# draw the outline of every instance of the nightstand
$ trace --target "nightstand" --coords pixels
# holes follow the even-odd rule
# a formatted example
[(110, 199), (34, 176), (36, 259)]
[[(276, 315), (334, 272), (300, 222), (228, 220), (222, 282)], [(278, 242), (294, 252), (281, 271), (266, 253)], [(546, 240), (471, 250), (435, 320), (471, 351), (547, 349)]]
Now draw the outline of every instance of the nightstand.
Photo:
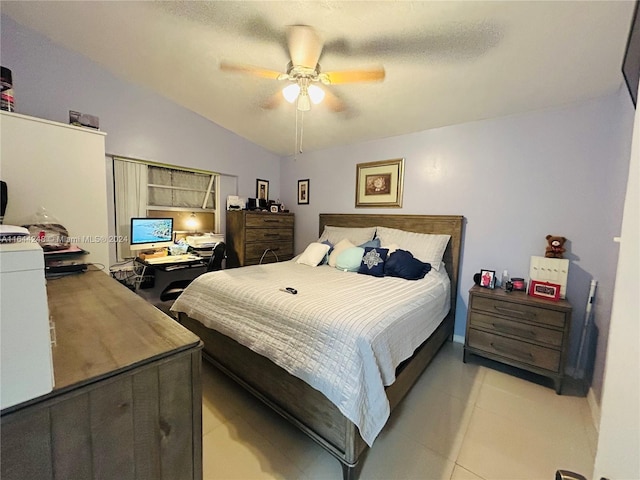
[(519, 291), (509, 292), (499, 289), (491, 289), (475, 286), (469, 292), (469, 303), (464, 351), (464, 362), (470, 353), (484, 357), (542, 375), (553, 379), (556, 393), (561, 393), (565, 364), (568, 352), (572, 306), (567, 300), (554, 301), (533, 297)]

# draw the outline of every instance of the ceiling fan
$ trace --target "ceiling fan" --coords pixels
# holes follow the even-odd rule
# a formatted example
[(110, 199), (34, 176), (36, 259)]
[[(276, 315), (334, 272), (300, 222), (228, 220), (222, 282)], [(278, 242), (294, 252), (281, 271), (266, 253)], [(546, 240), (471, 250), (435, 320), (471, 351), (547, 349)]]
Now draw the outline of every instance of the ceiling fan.
[(263, 108), (275, 108), (280, 102), (283, 97), (291, 103), (296, 103), (296, 109), (303, 112), (310, 110), (312, 103), (317, 104), (324, 100), (329, 109), (338, 112), (345, 110), (345, 105), (336, 95), (325, 88), (321, 88), (319, 84), (324, 86), (365, 82), (377, 82), (385, 79), (385, 70), (382, 66), (366, 69), (326, 72), (321, 71), (319, 61), (323, 48), (323, 41), (318, 33), (313, 27), (305, 25), (292, 25), (287, 28), (287, 44), (290, 60), (284, 73), (259, 67), (222, 61), (219, 68), (224, 71), (244, 73), (264, 78), (286, 81), (287, 85), (279, 92), (262, 104)]

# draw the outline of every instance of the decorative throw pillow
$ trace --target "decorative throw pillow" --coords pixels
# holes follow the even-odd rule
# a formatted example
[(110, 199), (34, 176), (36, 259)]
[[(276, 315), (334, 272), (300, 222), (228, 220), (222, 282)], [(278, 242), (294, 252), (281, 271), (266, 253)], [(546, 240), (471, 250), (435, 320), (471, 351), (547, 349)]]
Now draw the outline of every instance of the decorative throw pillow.
[(352, 247), (346, 249), (339, 254), (336, 260), (336, 269), (343, 270), (341, 271), (357, 272), (360, 266), (364, 253), (364, 249), (361, 247)]
[(386, 245), (394, 243), (398, 244), (399, 248), (411, 252), (415, 258), (423, 262), (429, 262), (434, 270), (439, 270), (442, 265), (442, 259), (451, 235), (433, 234), (423, 234), (385, 227), (377, 227), (377, 235), (380, 239), (382, 245)]
[(329, 257), (329, 261), (328, 262), (331, 267), (336, 267), (336, 261), (339, 255), (345, 250), (349, 248), (355, 247), (355, 245), (348, 240), (344, 239), (335, 244), (332, 252)]
[(332, 243), (327, 240), (325, 240), (322, 242), (321, 243), (329, 246), (329, 249), (321, 262), (321, 264), (328, 264), (330, 254), (332, 253), (334, 246)]
[(360, 245), (373, 239), (376, 231), (376, 227), (339, 227), (327, 225), (318, 241), (320, 242), (327, 240), (336, 246), (342, 239), (347, 239), (354, 245)]
[(410, 280), (415, 280), (422, 279), (431, 269), (431, 264), (422, 262), (414, 257), (411, 253), (405, 250), (399, 249), (389, 256), (384, 267), (384, 274), (388, 276), (398, 277)]
[(296, 261), (296, 263), (308, 265), (314, 267), (320, 264), (326, 256), (329, 250), (329, 246), (325, 244), (321, 243), (314, 242), (309, 244), (305, 250)]
[(379, 238), (375, 238), (371, 240), (362, 244), (358, 245), (359, 246), (363, 248), (371, 247), (374, 248), (378, 248), (381, 246)]
[(388, 249), (379, 248), (365, 247), (364, 252), (360, 266), (357, 273), (372, 275), (378, 277), (384, 277), (384, 268), (388, 253)]

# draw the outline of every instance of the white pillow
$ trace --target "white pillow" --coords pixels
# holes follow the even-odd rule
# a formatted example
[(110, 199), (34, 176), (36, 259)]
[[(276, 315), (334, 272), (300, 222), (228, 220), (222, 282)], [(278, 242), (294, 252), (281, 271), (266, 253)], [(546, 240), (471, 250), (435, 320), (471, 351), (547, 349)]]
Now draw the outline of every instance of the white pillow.
[(355, 245), (360, 245), (373, 239), (376, 232), (376, 227), (347, 227), (325, 226), (324, 230), (318, 242), (321, 242), (327, 240), (334, 245), (338, 244), (342, 239), (347, 239)]
[(309, 244), (303, 253), (298, 258), (295, 263), (307, 265), (314, 267), (318, 265), (325, 257), (330, 248), (329, 245), (315, 242)]
[(379, 237), (382, 245), (397, 244), (399, 249), (410, 251), (414, 257), (423, 262), (430, 263), (433, 269), (440, 270), (443, 256), (451, 235), (435, 234), (423, 234), (379, 226), (376, 230), (378, 239)]
[(328, 262), (330, 267), (336, 267), (336, 262), (339, 255), (345, 250), (349, 248), (354, 248), (352, 247), (356, 246), (347, 239), (343, 239), (337, 243), (334, 247), (332, 252), (329, 256), (329, 260)]
[(390, 255), (394, 252), (400, 248), (398, 244), (392, 243), (393, 244), (383, 245), (381, 243), (381, 248), (384, 248), (388, 250), (388, 254), (386, 255)]

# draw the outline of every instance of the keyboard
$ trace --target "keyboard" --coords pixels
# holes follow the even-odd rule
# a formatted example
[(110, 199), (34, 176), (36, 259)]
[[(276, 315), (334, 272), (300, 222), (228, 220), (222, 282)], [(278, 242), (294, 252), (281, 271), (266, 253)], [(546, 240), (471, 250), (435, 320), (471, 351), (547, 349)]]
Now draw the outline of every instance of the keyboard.
[(185, 254), (181, 255), (167, 255), (169, 256), (150, 258), (145, 260), (147, 263), (152, 265), (159, 264), (189, 262), (201, 260), (201, 257), (190, 254)]

